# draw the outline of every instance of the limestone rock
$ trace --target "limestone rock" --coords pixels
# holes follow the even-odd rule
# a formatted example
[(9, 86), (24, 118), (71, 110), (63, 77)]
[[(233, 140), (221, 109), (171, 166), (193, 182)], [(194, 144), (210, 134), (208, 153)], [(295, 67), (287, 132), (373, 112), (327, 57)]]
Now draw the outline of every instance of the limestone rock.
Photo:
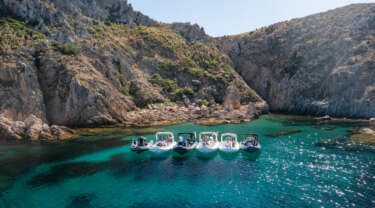
[(233, 110), (234, 109), (239, 109), (239, 108), (241, 104), (240, 99), (241, 101), (241, 96), (239, 91), (236, 87), (232, 86), (231, 86), (229, 87), (228, 87), (225, 94), (224, 103), (224, 107), (229, 111)]
[(16, 135), (16, 139), (21, 140), (23, 139), (25, 135), (23, 134), (25, 134), (26, 126), (24, 122), (19, 121), (15, 121), (10, 127), (10, 128), (14, 135)]
[(375, 4), (355, 4), (326, 12), (276, 24), (244, 34), (217, 38), (216, 44), (232, 58), (236, 70), (243, 77), (250, 87), (254, 89), (269, 104), (271, 111), (314, 115), (323, 116), (328, 114), (334, 117), (366, 118), (375, 117), (375, 76), (374, 72), (375, 64), (375, 44), (369, 40), (375, 39)]
[(53, 125), (52, 125), (50, 129), (52, 134), (53, 135), (57, 137), (57, 139), (62, 140), (71, 139), (74, 135), (74, 131), (71, 129), (63, 126)]
[(39, 139), (39, 137), (43, 129), (43, 123), (41, 119), (33, 115), (30, 115), (25, 121), (26, 128), (25, 137), (27, 140), (36, 141), (40, 140)]

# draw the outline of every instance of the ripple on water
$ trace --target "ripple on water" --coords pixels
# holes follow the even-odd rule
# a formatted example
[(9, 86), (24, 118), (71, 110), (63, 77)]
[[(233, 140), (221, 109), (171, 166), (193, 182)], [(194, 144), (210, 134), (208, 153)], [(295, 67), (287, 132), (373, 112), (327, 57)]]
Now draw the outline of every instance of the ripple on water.
[[(207, 127), (185, 124), (166, 128), (172, 131), (188, 131), (194, 128), (198, 131), (217, 130), (241, 133), (251, 131), (259, 133), (263, 150), (255, 153), (239, 153), (233, 158), (227, 158), (218, 152), (208, 157), (194, 153), (188, 156), (169, 154), (156, 156), (148, 153), (136, 155), (129, 152), (128, 139), (110, 141), (109, 147), (99, 142), (100, 148), (94, 147), (95, 143), (71, 144), (71, 148), (63, 147), (49, 159), (45, 158), (57, 147), (42, 151), (38, 164), (44, 164), (43, 168), (24, 174), (15, 176), (14, 184), (8, 187), (7, 192), (0, 196), (0, 207), (32, 207), (36, 204), (40, 204), (40, 208), (49, 207), (63, 208), (70, 207), (190, 207), (323, 207), (375, 207), (375, 155), (367, 151), (345, 151), (345, 140), (337, 140), (343, 148), (316, 145), (317, 142), (325, 142), (334, 137), (347, 138), (347, 129), (352, 127), (333, 124), (326, 128), (315, 123), (307, 124), (297, 119), (285, 126), (277, 119), (261, 119), (250, 123), (234, 125), (223, 125), (219, 127)], [(302, 132), (273, 138), (262, 136), (266, 133), (297, 128)], [(0, 161), (4, 165), (12, 161), (17, 161), (13, 168), (24, 166), (31, 167), (20, 160), (11, 160)], [(11, 174), (14, 169), (2, 165), (0, 170), (8, 170)], [(82, 154), (73, 153), (69, 151), (81, 151)], [(21, 158), (27, 158), (28, 153)], [(35, 153), (33, 159), (37, 158)]]

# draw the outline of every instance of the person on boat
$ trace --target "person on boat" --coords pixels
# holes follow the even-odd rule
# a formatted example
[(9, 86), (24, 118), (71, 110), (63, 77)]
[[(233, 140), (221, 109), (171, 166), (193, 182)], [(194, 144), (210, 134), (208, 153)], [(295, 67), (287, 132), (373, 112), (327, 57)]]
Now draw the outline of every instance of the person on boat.
[(180, 137), (179, 135), (178, 140), (179, 145), (185, 145), (184, 139), (181, 135)]
[(232, 144), (232, 148), (236, 147), (235, 146), (235, 138), (233, 136), (231, 139)]
[(258, 139), (257, 135), (254, 135), (253, 143), (255, 147), (256, 146), (258, 145)]
[(208, 145), (209, 145), (214, 141), (214, 137), (212, 136), (209, 137)]
[(170, 134), (168, 137), (168, 144), (170, 144), (174, 141), (172, 141), (172, 136)]
[(203, 140), (204, 145), (207, 145), (207, 136), (205, 136), (204, 135)]
[(140, 137), (139, 140), (139, 146), (144, 146), (145, 142), (146, 139), (144, 137)]
[(248, 146), (252, 144), (253, 142), (253, 137), (247, 137), (245, 141), (245, 145)]
[(178, 140), (181, 144), (182, 143), (184, 139), (183, 138), (182, 136), (179, 136)]

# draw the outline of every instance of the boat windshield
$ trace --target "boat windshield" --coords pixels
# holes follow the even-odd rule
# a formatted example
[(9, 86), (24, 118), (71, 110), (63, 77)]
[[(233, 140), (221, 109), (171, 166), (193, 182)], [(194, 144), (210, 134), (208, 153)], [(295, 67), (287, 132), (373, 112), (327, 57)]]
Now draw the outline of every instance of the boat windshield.
[(190, 144), (194, 143), (195, 141), (196, 136), (195, 135), (197, 134), (193, 133), (179, 133), (177, 137), (179, 143), (184, 143), (186, 142)]
[(258, 135), (256, 134), (245, 134), (241, 135), (241, 142), (246, 145), (257, 145), (258, 143)]
[(204, 145), (209, 145), (213, 144), (217, 141), (218, 137), (218, 133), (216, 132), (201, 132), (199, 136), (199, 141)]
[(174, 139), (173, 133), (169, 132), (159, 132), (157, 133), (156, 134), (156, 142), (160, 144), (162, 144), (169, 145), (167, 144), (173, 143)]
[(221, 140), (222, 142), (225, 146), (232, 147), (230, 146), (234, 147), (237, 141), (237, 135), (232, 133), (225, 133), (221, 135)]

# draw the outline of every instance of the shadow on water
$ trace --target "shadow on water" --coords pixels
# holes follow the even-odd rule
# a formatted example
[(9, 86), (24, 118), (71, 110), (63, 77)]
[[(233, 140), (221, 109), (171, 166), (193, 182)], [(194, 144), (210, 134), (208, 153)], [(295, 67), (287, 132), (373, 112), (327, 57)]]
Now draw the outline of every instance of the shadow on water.
[[(85, 139), (78, 139), (74, 141), (64, 142), (46, 145), (45, 144), (35, 145), (8, 145), (7, 148), (14, 150), (14, 154), (10, 157), (4, 158), (0, 160), (0, 192), (6, 190), (15, 180), (18, 175), (26, 173), (41, 164), (46, 163), (58, 162), (72, 159), (82, 155), (121, 146), (127, 145), (131, 142), (120, 140), (124, 137), (115, 135), (110, 138), (102, 139), (99, 138), (91, 140)], [(85, 169), (89, 169), (87, 166)], [(62, 169), (66, 167), (61, 167)]]
[[(204, 160), (194, 157), (168, 157), (163, 160), (153, 158), (151, 159), (142, 159), (134, 160), (126, 154), (117, 154), (112, 156), (109, 161), (101, 162), (77, 162), (60, 164), (53, 166), (46, 172), (34, 176), (28, 181), (28, 185), (32, 187), (48, 186), (60, 183), (66, 180), (93, 175), (102, 171), (108, 171), (114, 178), (122, 178), (130, 175), (134, 176), (134, 181), (141, 181), (147, 179), (150, 175), (152, 173), (158, 176), (160, 181), (168, 181), (174, 178), (182, 171), (187, 178), (194, 179), (213, 170), (212, 172), (220, 172), (220, 175), (226, 175), (226, 171), (228, 163), (218, 160)], [(260, 151), (252, 153), (238, 153), (227, 156), (227, 160), (232, 160), (240, 156), (244, 161), (254, 161), (260, 156)]]
[(251, 152), (241, 151), (240, 154), (240, 158), (246, 161), (252, 161), (252, 162), (257, 160), (261, 154), (261, 150), (257, 150), (259, 151)]
[(227, 152), (220, 151), (219, 154), (221, 159), (222, 158), (224, 160), (230, 161), (234, 160), (239, 156), (240, 152), (240, 151), (235, 152), (231, 153), (227, 153)]
[(368, 121), (362, 120), (337, 119), (329, 120), (321, 120), (311, 116), (294, 115), (276, 114), (272, 114), (268, 115), (262, 116), (262, 118), (269, 121), (276, 122), (280, 123), (285, 126), (315, 126), (316, 128), (325, 130), (329, 131), (333, 130), (337, 127), (351, 127), (353, 126), (364, 127), (369, 125)]
[(94, 198), (95, 200), (96, 196), (93, 194), (83, 194), (72, 197), (70, 204), (65, 208), (89, 208), (93, 207), (92, 203), (91, 203)]
[(345, 151), (350, 152), (364, 152), (375, 153), (375, 146), (370, 144), (361, 143), (355, 142), (350, 138), (350, 134), (345, 136), (340, 136), (332, 138), (327, 140), (315, 142), (314, 145), (317, 147), (325, 148), (330, 149), (336, 149)]

